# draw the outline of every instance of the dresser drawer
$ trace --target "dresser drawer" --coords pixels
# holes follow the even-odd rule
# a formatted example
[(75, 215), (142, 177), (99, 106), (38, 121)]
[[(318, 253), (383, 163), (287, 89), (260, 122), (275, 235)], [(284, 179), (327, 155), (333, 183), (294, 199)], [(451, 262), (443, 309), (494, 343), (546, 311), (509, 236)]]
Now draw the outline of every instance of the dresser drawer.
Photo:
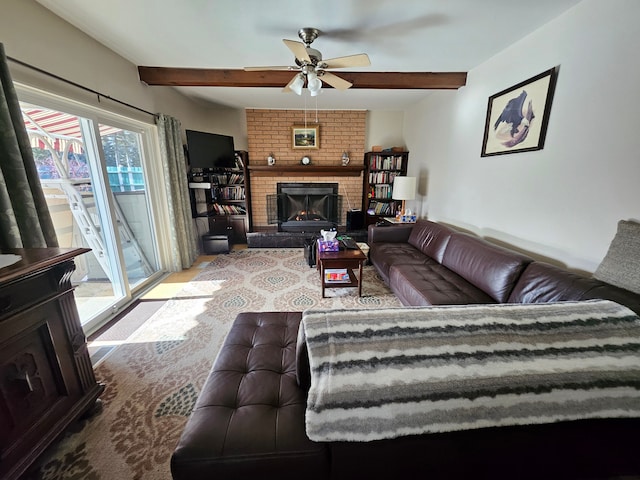
[(21, 280), (4, 284), (0, 288), (0, 319), (12, 313), (14, 314), (50, 296), (57, 291), (58, 287), (54, 282), (54, 276), (46, 273), (41, 273)]

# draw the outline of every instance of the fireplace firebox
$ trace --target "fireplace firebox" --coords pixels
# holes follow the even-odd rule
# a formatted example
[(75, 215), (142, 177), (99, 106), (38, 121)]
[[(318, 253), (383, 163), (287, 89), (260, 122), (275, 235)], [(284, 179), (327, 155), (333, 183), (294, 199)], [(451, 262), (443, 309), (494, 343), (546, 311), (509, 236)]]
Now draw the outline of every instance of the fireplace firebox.
[(269, 213), (269, 223), (277, 223), (279, 232), (318, 232), (323, 229), (337, 228), (340, 222), (341, 202), (341, 197), (338, 193), (339, 183), (277, 183), (277, 195), (268, 195), (267, 202)]

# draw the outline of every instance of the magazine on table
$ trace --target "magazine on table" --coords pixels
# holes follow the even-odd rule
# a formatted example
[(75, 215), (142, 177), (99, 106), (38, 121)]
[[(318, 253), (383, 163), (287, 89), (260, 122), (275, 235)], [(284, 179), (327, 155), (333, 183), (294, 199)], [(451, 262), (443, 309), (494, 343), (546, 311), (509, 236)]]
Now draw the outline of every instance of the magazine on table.
[(330, 283), (350, 283), (350, 279), (349, 274), (347, 269), (326, 269), (324, 274), (325, 276), (325, 282)]

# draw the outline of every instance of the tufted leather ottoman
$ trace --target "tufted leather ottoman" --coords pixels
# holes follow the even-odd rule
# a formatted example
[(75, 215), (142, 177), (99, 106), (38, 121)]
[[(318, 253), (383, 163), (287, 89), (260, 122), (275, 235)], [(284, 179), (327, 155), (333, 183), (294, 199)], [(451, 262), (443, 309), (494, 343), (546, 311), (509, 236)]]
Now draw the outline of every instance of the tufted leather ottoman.
[(171, 459), (172, 477), (177, 480), (253, 478), (268, 479), (323, 479), (329, 476), (328, 450), (325, 445), (311, 442), (305, 432), (306, 391), (299, 388), (296, 379), (296, 340), (302, 313), (272, 312), (238, 314), (222, 346)]

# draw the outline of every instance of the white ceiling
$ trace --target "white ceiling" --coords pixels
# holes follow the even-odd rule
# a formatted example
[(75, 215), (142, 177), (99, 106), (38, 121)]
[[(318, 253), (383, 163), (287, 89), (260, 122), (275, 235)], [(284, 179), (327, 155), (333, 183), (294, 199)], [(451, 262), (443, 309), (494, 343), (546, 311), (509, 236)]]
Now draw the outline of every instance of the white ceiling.
[[(303, 27), (315, 27), (324, 32), (313, 44), (325, 59), (366, 52), (372, 61), (368, 71), (390, 72), (399, 71), (469, 71), (578, 3), (582, 0), (317, 0), (313, 2), (300, 0), (36, 0), (42, 5), (136, 65), (149, 66), (240, 69), (246, 66), (291, 65), (295, 59), (281, 39), (299, 40), (296, 32)], [(345, 90), (325, 89), (317, 98), (282, 93), (280, 88), (178, 87), (184, 94), (221, 105), (242, 108), (301, 108), (305, 106), (323, 109), (401, 110), (429, 94), (429, 90)]]

